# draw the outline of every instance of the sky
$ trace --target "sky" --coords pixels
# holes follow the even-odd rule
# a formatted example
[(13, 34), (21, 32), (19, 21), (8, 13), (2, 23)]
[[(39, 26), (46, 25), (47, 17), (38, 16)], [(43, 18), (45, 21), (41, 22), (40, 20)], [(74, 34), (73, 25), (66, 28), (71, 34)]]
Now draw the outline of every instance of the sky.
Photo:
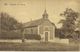
[(17, 20), (22, 23), (25, 23), (29, 21), (38, 19), (42, 18), (42, 14), (43, 14), (45, 9), (46, 9), (49, 16), (48, 18), (49, 18), (51, 22), (53, 22), (59, 29), (61, 26), (61, 24), (58, 24), (59, 21), (65, 17), (60, 16), (60, 13), (64, 13), (62, 12), (66, 10), (66, 8), (71, 8), (75, 11), (80, 12), (80, 0), (0, 0), (0, 12), (5, 12), (9, 14), (9, 15), (13, 17)]

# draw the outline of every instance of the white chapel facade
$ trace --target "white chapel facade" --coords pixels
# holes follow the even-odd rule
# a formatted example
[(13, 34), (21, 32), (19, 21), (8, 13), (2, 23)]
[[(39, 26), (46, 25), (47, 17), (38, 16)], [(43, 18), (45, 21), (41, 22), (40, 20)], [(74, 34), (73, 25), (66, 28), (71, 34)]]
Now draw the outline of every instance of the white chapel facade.
[(53, 41), (55, 37), (55, 24), (50, 21), (46, 10), (45, 10), (43, 14), (41, 19), (36, 20), (25, 23), (25, 31), (26, 35), (29, 34), (33, 34), (40, 35), (41, 36), (41, 40), (39, 41)]

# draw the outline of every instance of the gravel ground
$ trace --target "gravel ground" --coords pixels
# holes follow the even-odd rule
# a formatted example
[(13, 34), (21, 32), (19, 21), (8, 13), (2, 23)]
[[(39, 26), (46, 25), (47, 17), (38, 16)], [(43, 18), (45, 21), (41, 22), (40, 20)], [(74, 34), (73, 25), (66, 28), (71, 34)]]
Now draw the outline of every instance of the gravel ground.
[(6, 42), (8, 43), (2, 43), (1, 41), (0, 46), (0, 51), (80, 51), (79, 46), (79, 44), (69, 44), (71, 45), (66, 44), (52, 43), (12, 43), (8, 42), (10, 43)]

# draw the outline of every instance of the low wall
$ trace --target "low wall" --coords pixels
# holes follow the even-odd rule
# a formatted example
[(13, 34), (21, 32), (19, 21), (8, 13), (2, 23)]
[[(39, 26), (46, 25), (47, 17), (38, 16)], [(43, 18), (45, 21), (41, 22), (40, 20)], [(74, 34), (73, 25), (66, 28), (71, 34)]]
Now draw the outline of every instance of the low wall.
[(25, 39), (25, 42), (41, 42), (38, 40), (29, 40)]
[[(69, 39), (64, 39), (56, 38), (52, 40), (49, 40), (49, 42), (62, 43), (69, 44)], [(22, 40), (20, 39), (12, 39), (14, 40), (8, 39), (0, 39), (0, 42), (15, 42), (22, 43)], [(29, 40), (25, 39), (25, 42), (42, 42), (38, 40)]]
[(17, 42), (21, 43), (23, 41), (19, 39), (12, 39), (14, 40), (8, 39), (0, 39), (0, 42)]
[[(14, 40), (10, 39), (0, 39), (0, 42), (17, 42), (22, 43), (22, 40), (20, 39), (12, 39)], [(25, 42), (41, 42), (38, 40), (29, 40), (25, 39)]]
[(65, 39), (55, 38), (52, 40), (50, 40), (50, 42), (61, 43), (69, 44), (69, 39)]

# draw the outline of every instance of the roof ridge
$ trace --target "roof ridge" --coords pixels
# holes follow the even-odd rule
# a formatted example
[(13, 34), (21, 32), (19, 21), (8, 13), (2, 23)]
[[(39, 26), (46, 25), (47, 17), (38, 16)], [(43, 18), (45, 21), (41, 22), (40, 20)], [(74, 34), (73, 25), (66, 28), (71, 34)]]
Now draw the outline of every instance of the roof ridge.
[(36, 26), (42, 23), (43, 22), (43, 18), (41, 18), (36, 20), (30, 21), (24, 24), (24, 26), (28, 26), (26, 27), (32, 26)]
[(24, 24), (24, 27), (30, 27), (37, 26), (44, 22), (46, 20), (48, 20), (51, 24), (56, 25), (53, 23), (48, 19), (45, 19), (41, 18), (36, 20), (30, 21)]

